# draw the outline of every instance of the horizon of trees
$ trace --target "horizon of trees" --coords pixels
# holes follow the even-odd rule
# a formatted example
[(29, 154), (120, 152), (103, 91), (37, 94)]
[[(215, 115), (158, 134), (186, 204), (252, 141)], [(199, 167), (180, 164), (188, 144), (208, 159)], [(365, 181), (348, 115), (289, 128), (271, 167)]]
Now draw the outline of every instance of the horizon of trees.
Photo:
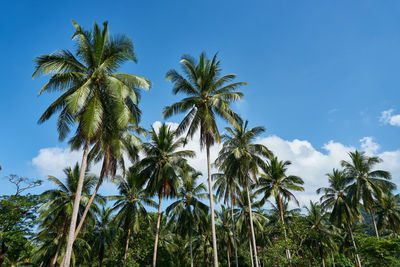
[[(57, 115), (57, 129), (60, 141), (68, 138), (72, 150), (83, 149), (82, 163), (64, 167), (65, 180), (51, 176), (47, 178), (55, 187), (38, 195), (25, 194), (29, 190), (42, 182), (10, 175), (8, 180), (16, 186), (16, 194), (0, 196), (0, 266), (210, 266), (378, 266), (400, 266), (400, 196), (395, 194), (396, 186), (391, 180), (391, 173), (375, 168), (382, 160), (358, 150), (349, 153), (349, 159), (340, 161), (341, 169), (334, 169), (326, 177), (330, 185), (315, 191), (320, 197), (320, 202), (310, 202), (306, 207), (290, 209), (291, 205), (300, 206), (296, 194), (305, 190), (302, 177), (287, 174), (291, 162), (279, 158), (266, 146), (256, 143), (257, 137), (266, 130), (261, 126), (250, 128), (248, 123), (231, 109), (231, 104), (245, 96), (239, 89), (248, 83), (237, 82), (235, 74), (223, 74), (220, 61), (215, 54), (211, 59), (203, 52), (198, 59), (184, 54), (180, 60), (182, 71), (170, 69), (165, 76), (173, 84), (172, 93), (181, 96), (180, 100), (165, 107), (162, 114), (165, 119), (181, 113), (185, 115), (176, 130), (164, 123), (159, 128), (145, 129), (140, 126), (142, 112), (139, 106), (142, 90), (150, 90), (151, 82), (146, 78), (131, 74), (117, 72), (124, 62), (136, 60), (133, 43), (127, 35), (109, 35), (107, 21), (101, 27), (95, 23), (92, 30), (86, 30), (73, 21), (75, 32), (72, 37), (76, 44), (76, 51), (61, 50), (35, 58), (34, 78), (44, 75), (51, 75), (39, 93), (56, 92), (61, 95), (44, 111), (38, 122), (42, 123)], [(200, 182), (201, 173), (190, 165), (188, 159), (196, 157), (196, 152), (184, 148), (188, 141), (194, 138), (196, 133), (200, 135), (199, 142), (207, 157), (207, 185)], [(118, 184), (118, 194), (111, 196), (98, 195), (98, 190), (107, 178)], [(221, 141), (222, 147), (214, 163), (210, 158), (210, 148)], [(101, 171), (97, 174), (90, 173), (90, 165), (101, 163)], [(163, 199), (171, 199), (171, 204), (162, 212), (161, 206)], [(220, 118), (228, 124), (222, 133), (217, 122)], [(221, 209), (214, 209), (214, 203), (221, 203)], [(155, 207), (158, 212), (149, 212), (148, 207)], [(219, 171), (213, 174), (212, 166)]]

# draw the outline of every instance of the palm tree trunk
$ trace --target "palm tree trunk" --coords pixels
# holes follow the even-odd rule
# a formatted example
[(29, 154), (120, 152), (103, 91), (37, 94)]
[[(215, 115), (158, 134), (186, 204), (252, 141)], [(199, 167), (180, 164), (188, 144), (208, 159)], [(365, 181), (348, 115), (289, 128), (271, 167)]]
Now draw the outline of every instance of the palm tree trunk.
[(233, 208), (234, 206), (233, 196), (233, 192), (231, 192), (231, 209), (232, 225), (232, 229), (234, 242), (235, 260), (236, 267), (238, 267), (238, 261), (237, 246), (236, 235), (235, 224)]
[(212, 187), (211, 172), (210, 151), (210, 145), (206, 143), (207, 162), (208, 176), (209, 196), (210, 201), (211, 219), (212, 238), (213, 250), (213, 259), (214, 267), (218, 267), (218, 260), (217, 247), (216, 232), (215, 228), (214, 211), (213, 194)]
[(255, 266), (257, 267), (259, 266), (258, 261), (257, 250), (255, 238), (253, 223), (252, 210), (252, 208), (251, 203), (249, 190), (247, 178), (246, 179), (246, 187), (248, 202), (249, 207), (250, 225), (251, 235), (254, 251)]
[(379, 240), (380, 236), (379, 238), (379, 233), (375, 219), (375, 216), (373, 208), (370, 208), (371, 215), (375, 231), (376, 235), (376, 236)]
[(75, 241), (77, 237), (81, 228), (82, 227), (89, 210), (100, 187), (102, 183), (104, 178), (105, 172), (108, 168), (109, 157), (109, 153), (105, 153), (105, 157), (103, 160), (102, 168), (101, 170), (99, 179), (95, 189), (92, 194), (87, 205), (86, 206), (79, 223), (75, 231), (74, 238)]
[(123, 267), (127, 266), (126, 265), (128, 252), (129, 247), (129, 243), (130, 239), (131, 230), (129, 227), (127, 235), (125, 250), (124, 255)]
[(249, 245), (250, 255), (251, 267), (254, 267), (253, 255), (251, 242), (251, 238), (249, 236)]
[(335, 267), (335, 261), (333, 252), (331, 252), (332, 266)]
[(66, 252), (64, 257), (65, 259), (63, 267), (69, 267), (71, 259), (72, 251), (74, 241), (74, 237), (77, 219), (80, 203), (83, 184), (87, 166), (87, 161), (89, 149), (90, 141), (91, 140), (87, 139), (84, 147), (81, 165), (80, 168), (80, 173), (76, 192), (74, 201), (73, 208), (67, 243)]
[[(227, 261), (228, 267), (232, 266), (231, 265), (230, 258), (231, 254), (230, 256), (231, 249), (229, 240), (228, 238), (227, 249)], [(229, 239), (229, 234), (228, 237)]]
[(153, 257), (153, 261), (152, 266), (154, 267), (156, 266), (157, 252), (158, 243), (159, 235), (160, 224), (161, 216), (161, 206), (162, 196), (160, 192), (159, 195), (159, 201), (158, 210), (157, 221), (156, 230), (155, 241)]
[(193, 255), (192, 240), (192, 230), (190, 227), (189, 232), (190, 232), (189, 234), (190, 250), (190, 266), (193, 267)]
[(349, 230), (351, 237), (353, 245), (355, 249), (356, 255), (355, 254), (357, 262), (357, 264), (360, 266), (358, 267), (362, 267), (359, 255), (358, 254), (357, 246), (356, 245), (352, 230), (351, 231), (351, 227), (349, 224)]
[(325, 267), (325, 261), (323, 257), (322, 258), (322, 267)]
[(280, 215), (283, 227), (285, 240), (286, 252), (286, 256), (288, 260), (289, 264), (289, 267), (291, 264), (291, 256), (289, 248), (288, 250), (287, 234), (284, 219), (283, 208), (282, 201), (279, 195), (277, 197), (280, 213)]

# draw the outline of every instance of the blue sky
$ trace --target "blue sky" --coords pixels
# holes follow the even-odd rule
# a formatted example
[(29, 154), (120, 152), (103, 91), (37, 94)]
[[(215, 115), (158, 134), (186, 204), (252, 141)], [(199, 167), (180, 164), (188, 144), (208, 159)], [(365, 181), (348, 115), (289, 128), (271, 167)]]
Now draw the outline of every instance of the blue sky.
[[(112, 34), (123, 33), (132, 38), (138, 58), (138, 64), (129, 63), (123, 67), (122, 71), (141, 75), (150, 79), (154, 85), (151, 91), (143, 93), (141, 105), (143, 112), (143, 126), (147, 127), (161, 119), (161, 111), (163, 107), (179, 99), (171, 93), (171, 84), (165, 80), (165, 72), (171, 68), (178, 68), (181, 54), (199, 55), (203, 50), (211, 56), (218, 51), (224, 72), (238, 74), (238, 81), (246, 81), (250, 84), (243, 88), (245, 99), (233, 107), (253, 125), (264, 125), (267, 130), (265, 137), (274, 136), (286, 142), (295, 156), (297, 138), (306, 150), (309, 143), (312, 148), (311, 152), (329, 156), (333, 152), (325, 148), (329, 141), (350, 148), (359, 148), (369, 140), (376, 146), (371, 152), (393, 160), (388, 166), (396, 173), (400, 152), (399, 123), (391, 123), (390, 119), (400, 112), (399, 98), (400, 94), (400, 1), (276, 1), (129, 1), (24, 1), (3, 3), (0, 13), (0, 48), (3, 52), (0, 65), (2, 95), (0, 99), (0, 163), (3, 168), (1, 177), (12, 173), (32, 177), (44, 178), (44, 173), (31, 161), (45, 148), (66, 148), (67, 144), (58, 142), (54, 119), (42, 125), (37, 124), (38, 117), (57, 95), (53, 94), (36, 97), (48, 77), (32, 80), (33, 60), (38, 55), (52, 52), (60, 48), (73, 49), (74, 45), (70, 38), (74, 30), (70, 20), (75, 20), (85, 28), (90, 28), (95, 21), (100, 24), (107, 19)], [(380, 120), (382, 112), (393, 109), (389, 119), (385, 121)], [(0, 194), (9, 193), (9, 187), (1, 180)], [(307, 158), (310, 169), (320, 164)], [(373, 137), (366, 141), (359, 143), (363, 137)], [(170, 120), (179, 123), (179, 116)], [(304, 158), (290, 158), (300, 161)]]

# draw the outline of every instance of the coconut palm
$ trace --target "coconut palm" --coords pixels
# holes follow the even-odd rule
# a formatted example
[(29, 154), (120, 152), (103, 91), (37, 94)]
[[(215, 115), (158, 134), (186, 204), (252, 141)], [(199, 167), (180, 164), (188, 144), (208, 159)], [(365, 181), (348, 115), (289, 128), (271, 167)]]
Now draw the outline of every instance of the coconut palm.
[(277, 157), (271, 157), (269, 161), (266, 166), (262, 166), (263, 173), (261, 175), (258, 182), (258, 189), (254, 192), (257, 194), (262, 194), (261, 202), (265, 202), (271, 195), (275, 200), (278, 205), (280, 213), (281, 222), (283, 226), (286, 246), (286, 255), (289, 263), (291, 259), (291, 255), (287, 245), (287, 236), (284, 217), (283, 210), (283, 201), (294, 201), (298, 206), (299, 203), (295, 196), (291, 191), (304, 191), (304, 188), (301, 186), (305, 183), (300, 177), (293, 175), (286, 175), (287, 168), (291, 165), (291, 161), (279, 161)]
[[(72, 215), (72, 209), (75, 198), (75, 194), (79, 181), (80, 169), (77, 163), (73, 168), (69, 167), (64, 169), (64, 173), (66, 177), (66, 183), (63, 183), (60, 179), (49, 175), (48, 180), (57, 185), (57, 189), (48, 190), (42, 193), (42, 198), (44, 202), (38, 209), (40, 222), (39, 229), (38, 240), (46, 240), (48, 241), (43, 243), (43, 251), (53, 249), (54, 254), (48, 266), (55, 266), (59, 257), (62, 248), (65, 244), (65, 240), (67, 236), (68, 222)], [(82, 215), (84, 205), (87, 203), (90, 195), (90, 191), (94, 186), (98, 180), (96, 176), (88, 173), (86, 169), (82, 189), (82, 196), (80, 200), (80, 208), (78, 213), (78, 217)], [(48, 240), (47, 236), (53, 236), (53, 239)], [(92, 212), (90, 214), (91, 219), (95, 217)], [(97, 206), (95, 206), (94, 212), (97, 208)]]
[(105, 254), (107, 247), (111, 247), (116, 234), (115, 229), (111, 227), (112, 219), (113, 219), (112, 212), (112, 208), (103, 206), (99, 213), (98, 211), (96, 223), (94, 226), (93, 233), (92, 247), (93, 252), (98, 253), (97, 257), (99, 262), (99, 267), (103, 266), (103, 262)]
[(317, 250), (322, 262), (322, 266), (325, 267), (325, 258), (330, 251), (332, 256), (336, 248), (335, 241), (334, 239), (336, 235), (332, 228), (327, 224), (328, 220), (328, 214), (324, 212), (323, 208), (320, 204), (310, 201), (310, 207), (304, 206), (308, 213), (306, 217), (306, 222), (309, 239), (305, 242), (318, 249)]
[(217, 173), (212, 175), (213, 180), (215, 181), (214, 184), (213, 189), (216, 190), (216, 195), (219, 201), (220, 201), (222, 198), (225, 204), (230, 202), (231, 218), (231, 231), (233, 234), (233, 244), (235, 255), (235, 261), (236, 267), (238, 267), (239, 262), (238, 261), (237, 242), (235, 226), (234, 209), (235, 204), (236, 196), (241, 190), (236, 177), (230, 176), (225, 175), (225, 173)]
[[(258, 172), (258, 168), (264, 166), (264, 159), (272, 155), (272, 154), (264, 145), (258, 144), (254, 144), (255, 139), (266, 130), (262, 127), (248, 128), (248, 121), (243, 122), (240, 118), (237, 124), (231, 128), (229, 127), (225, 128), (227, 134), (223, 135), (224, 144), (216, 160), (216, 164), (219, 168), (224, 170), (225, 174), (232, 177), (238, 177), (238, 180), (244, 185), (246, 194), (250, 194), (249, 185), (251, 179), (255, 179)], [(252, 210), (250, 198), (250, 195), (248, 195), (250, 227), (253, 247), (256, 247), (256, 243), (252, 219)], [(258, 267), (258, 262), (257, 251), (254, 249), (255, 265)]]
[(183, 236), (189, 235), (190, 259), (191, 267), (193, 267), (193, 247), (192, 243), (193, 233), (197, 221), (199, 221), (202, 215), (201, 210), (204, 214), (208, 212), (208, 207), (199, 200), (206, 198), (205, 190), (207, 189), (203, 183), (197, 185), (197, 180), (201, 177), (201, 173), (195, 171), (189, 166), (185, 166), (179, 170), (178, 173), (182, 180), (182, 186), (178, 189), (177, 200), (167, 207), (166, 212), (169, 217), (170, 215), (170, 222), (176, 222), (174, 231)]
[(168, 118), (175, 114), (182, 113), (187, 113), (177, 129), (177, 134), (180, 134), (187, 130), (186, 138), (193, 138), (194, 134), (199, 130), (200, 134), (200, 143), (201, 147), (206, 149), (208, 173), (208, 179), (212, 234), (214, 258), (214, 267), (218, 266), (217, 244), (214, 217), (214, 211), (211, 172), (210, 148), (215, 142), (220, 143), (220, 136), (216, 120), (217, 115), (234, 126), (237, 116), (230, 108), (231, 103), (242, 98), (243, 94), (235, 90), (239, 87), (247, 83), (242, 82), (230, 83), (236, 76), (235, 74), (221, 75), (220, 62), (215, 54), (211, 61), (204, 53), (201, 53), (198, 63), (193, 57), (186, 55), (182, 56), (181, 62), (186, 78), (173, 69), (168, 71), (166, 75), (167, 79), (174, 83), (173, 93), (176, 94), (180, 93), (186, 95), (187, 97), (178, 102), (164, 108), (163, 117)]
[(80, 177), (76, 193), (75, 203), (69, 228), (68, 241), (64, 266), (69, 267), (71, 255), (84, 176), (86, 169), (90, 143), (96, 139), (108, 118), (113, 118), (112, 123), (124, 128), (130, 122), (135, 123), (134, 109), (137, 102), (135, 88), (149, 88), (149, 81), (143, 78), (135, 75), (114, 72), (126, 61), (136, 61), (132, 40), (124, 35), (120, 35), (112, 37), (109, 35), (107, 21), (103, 25), (103, 30), (95, 23), (92, 31), (83, 30), (77, 23), (73, 22), (76, 30), (72, 37), (73, 40), (77, 40), (77, 46), (76, 57), (69, 50), (60, 50), (52, 54), (39, 56), (35, 60), (35, 70), (33, 74), (33, 78), (50, 73), (52, 76), (39, 93), (56, 91), (63, 92), (46, 110), (40, 118), (38, 123), (42, 123), (59, 111), (57, 127), (61, 141), (69, 134), (71, 126), (78, 122), (76, 136), (80, 136), (81, 143), (75, 143), (73, 148), (77, 149), (83, 145), (83, 152)]
[(153, 267), (156, 266), (158, 240), (159, 235), (161, 212), (161, 206), (162, 198), (172, 197), (177, 195), (180, 182), (178, 170), (186, 166), (186, 159), (195, 156), (194, 152), (190, 150), (180, 150), (185, 143), (185, 138), (176, 138), (176, 132), (170, 129), (170, 126), (164, 123), (157, 129), (152, 128), (149, 134), (151, 141), (143, 144), (143, 151), (145, 155), (140, 164), (142, 181), (141, 179), (141, 185), (146, 183), (146, 190), (152, 194), (157, 195), (159, 199), (158, 208), (157, 225), (156, 230), (153, 260)]
[(352, 242), (356, 252), (356, 258), (357, 264), (361, 267), (361, 261), (359, 256), (357, 252), (357, 247), (352, 230), (352, 225), (354, 221), (360, 218), (360, 212), (358, 206), (353, 206), (347, 194), (348, 190), (348, 185), (350, 181), (343, 170), (333, 169), (332, 173), (327, 175), (329, 179), (329, 187), (322, 187), (316, 190), (317, 194), (324, 193), (324, 194), (320, 199), (323, 210), (330, 210), (330, 221), (335, 225), (340, 228), (345, 225), (349, 231)]
[(157, 207), (156, 203), (151, 198), (149, 194), (141, 187), (137, 183), (139, 174), (137, 165), (133, 165), (126, 174), (123, 180), (119, 184), (118, 189), (120, 194), (108, 197), (109, 200), (115, 201), (111, 211), (118, 211), (113, 220), (117, 226), (122, 228), (126, 234), (126, 240), (123, 261), (123, 266), (126, 266), (129, 244), (130, 238), (132, 233), (137, 233), (140, 228), (140, 217), (147, 218), (147, 212), (144, 206), (145, 205), (152, 207)]
[[(254, 228), (258, 229), (262, 232), (263, 223), (268, 220), (266, 216), (265, 217), (263, 213), (259, 212), (259, 208), (263, 207), (261, 201), (255, 201), (256, 195), (252, 192), (247, 193), (245, 189), (237, 195), (236, 209), (234, 209), (237, 219), (237, 228), (241, 235), (249, 239), (250, 258), (252, 265), (257, 262), (253, 255), (255, 255), (253, 250), (257, 250), (257, 246), (252, 245), (252, 241), (251, 224), (253, 224)], [(252, 220), (250, 220), (250, 208), (255, 209), (251, 211), (252, 215)], [(249, 195), (250, 197), (250, 201), (254, 204), (249, 206)]]
[[(125, 171), (125, 162), (123, 152), (127, 152), (126, 155), (128, 155), (132, 162), (137, 161), (140, 147), (140, 139), (131, 132), (135, 131), (141, 134), (145, 131), (139, 127), (131, 126), (125, 129), (121, 129), (113, 127), (112, 123), (105, 123), (105, 128), (101, 130), (101, 135), (96, 141), (89, 154), (89, 161), (94, 162), (98, 162), (102, 159), (102, 166), (98, 182), (92, 194), (75, 231), (74, 239), (76, 239), (83, 224), (93, 201), (105, 177), (106, 178), (115, 178), (118, 167)], [(138, 113), (135, 117), (140, 117)]]
[(378, 201), (386, 194), (396, 187), (393, 183), (390, 182), (391, 176), (389, 172), (382, 170), (373, 170), (374, 166), (382, 161), (382, 160), (377, 157), (369, 157), (363, 152), (356, 151), (349, 154), (351, 161), (342, 161), (341, 164), (344, 168), (346, 174), (352, 183), (349, 187), (349, 196), (351, 199), (354, 206), (361, 201), (364, 208), (370, 212), (377, 238), (379, 238), (379, 233), (375, 219), (374, 208), (377, 199)]
[(378, 229), (390, 229), (396, 237), (400, 232), (400, 195), (398, 194), (396, 195), (390, 194), (383, 196), (379, 202), (376, 208), (377, 212), (377, 223)]

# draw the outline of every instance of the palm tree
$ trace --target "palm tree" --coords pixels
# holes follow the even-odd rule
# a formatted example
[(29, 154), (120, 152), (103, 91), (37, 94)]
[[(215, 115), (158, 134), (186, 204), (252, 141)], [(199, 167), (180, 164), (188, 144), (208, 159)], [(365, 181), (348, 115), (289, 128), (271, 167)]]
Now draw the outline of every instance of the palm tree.
[(234, 243), (233, 238), (232, 225), (233, 223), (231, 219), (231, 215), (228, 209), (223, 205), (221, 205), (221, 211), (217, 212), (217, 216), (218, 220), (217, 227), (219, 235), (223, 237), (219, 239), (220, 243), (223, 245), (219, 247), (225, 247), (227, 252), (227, 261), (228, 267), (232, 266), (231, 265), (230, 259), (232, 252), (232, 246)]
[(123, 260), (123, 266), (125, 267), (126, 264), (129, 246), (129, 241), (132, 233), (137, 233), (140, 228), (140, 216), (147, 218), (147, 212), (143, 204), (145, 204), (151, 207), (157, 207), (156, 203), (151, 198), (147, 192), (137, 184), (139, 174), (137, 165), (133, 165), (126, 174), (125, 178), (120, 183), (118, 187), (119, 195), (111, 196), (107, 198), (115, 202), (111, 211), (118, 211), (114, 219), (118, 227), (122, 227), (126, 234), (126, 242)]
[(202, 173), (194, 171), (190, 166), (185, 166), (179, 170), (179, 175), (182, 180), (182, 185), (179, 189), (177, 196), (179, 199), (167, 207), (166, 212), (170, 217), (170, 222), (176, 222), (175, 228), (176, 232), (183, 236), (189, 235), (190, 258), (191, 262), (191, 267), (193, 267), (193, 245), (192, 247), (193, 230), (196, 226), (196, 222), (199, 221), (202, 214), (201, 211), (208, 213), (208, 207), (199, 200), (206, 198), (205, 192), (207, 187), (202, 183), (197, 186), (197, 181), (200, 177)]
[(239, 87), (247, 83), (242, 82), (230, 83), (236, 76), (235, 74), (221, 75), (220, 62), (215, 54), (212, 60), (208, 59), (204, 53), (201, 53), (198, 63), (193, 57), (186, 55), (182, 56), (181, 62), (183, 70), (187, 78), (185, 78), (174, 69), (168, 71), (166, 75), (167, 79), (174, 83), (173, 94), (181, 93), (188, 96), (182, 100), (164, 108), (163, 117), (168, 118), (175, 114), (182, 113), (187, 113), (177, 129), (177, 134), (180, 134), (187, 130), (186, 138), (192, 138), (198, 129), (200, 133), (200, 144), (202, 148), (206, 148), (208, 175), (209, 196), (211, 216), (211, 223), (213, 246), (213, 252), (214, 267), (218, 266), (217, 244), (215, 228), (213, 196), (211, 174), (210, 148), (215, 142), (220, 143), (220, 136), (216, 120), (216, 115), (233, 125), (236, 124), (236, 115), (231, 109), (229, 104), (242, 98), (243, 94), (235, 90)]
[(225, 204), (230, 200), (231, 220), (231, 225), (233, 236), (233, 243), (235, 255), (235, 261), (236, 267), (238, 267), (239, 261), (238, 263), (237, 242), (235, 226), (234, 209), (235, 204), (236, 196), (240, 191), (240, 187), (236, 177), (228, 176), (223, 173), (217, 173), (212, 175), (213, 180), (215, 180), (213, 188), (216, 190), (216, 194), (217, 195), (219, 202), (222, 198)]
[[(237, 195), (237, 203), (236, 207), (234, 211), (237, 217), (237, 229), (241, 232), (242, 236), (247, 237), (249, 241), (250, 257), (251, 262), (253, 267), (254, 262), (259, 261), (255, 258), (253, 263), (253, 257), (254, 250), (257, 250), (257, 246), (254, 246), (254, 242), (252, 242), (251, 223), (258, 229), (262, 232), (263, 223), (268, 220), (263, 213), (259, 212), (259, 208), (263, 207), (261, 201), (255, 201), (256, 195), (252, 192), (248, 193), (245, 189)], [(250, 220), (250, 210), (252, 208), (255, 210), (251, 211), (252, 216), (252, 220)], [(249, 205), (249, 202), (253, 202), (253, 205)], [(248, 196), (250, 196), (250, 201), (249, 200)]]
[(307, 209), (308, 214), (306, 218), (306, 223), (308, 227), (307, 231), (309, 236), (308, 240), (314, 247), (318, 248), (318, 252), (322, 262), (322, 266), (325, 267), (325, 257), (330, 251), (332, 256), (336, 249), (335, 240), (334, 241), (335, 233), (330, 228), (327, 223), (328, 221), (327, 215), (320, 204), (310, 201), (310, 207), (305, 206), (306, 211)]
[[(248, 121), (239, 120), (239, 122), (231, 128), (228, 127), (225, 129), (228, 133), (222, 136), (224, 143), (216, 161), (216, 165), (223, 169), (228, 176), (237, 177), (245, 186), (248, 196), (250, 227), (253, 246), (255, 249), (256, 243), (252, 220), (252, 208), (251, 206), (249, 184), (252, 178), (256, 179), (256, 176), (258, 172), (258, 168), (264, 166), (264, 159), (273, 154), (264, 145), (252, 143), (258, 136), (266, 130), (262, 127), (256, 127), (249, 129), (248, 127)], [(258, 267), (258, 262), (257, 251), (254, 249), (255, 265)]]
[[(127, 152), (126, 154), (129, 156), (132, 162), (137, 161), (140, 147), (140, 139), (129, 131), (135, 131), (141, 134), (144, 132), (140, 127), (130, 126), (125, 129), (112, 128), (112, 123), (105, 123), (105, 129), (101, 130), (101, 135), (93, 146), (89, 154), (89, 161), (99, 162), (102, 158), (102, 166), (98, 182), (91, 196), (77, 227), (75, 231), (74, 239), (76, 239), (83, 224), (93, 201), (105, 177), (115, 177), (117, 172), (118, 166), (125, 172), (125, 162), (123, 152)], [(135, 117), (140, 117), (138, 113)]]
[(377, 206), (377, 225), (379, 229), (391, 229), (396, 237), (400, 232), (400, 194), (395, 195), (391, 194), (387, 194), (389, 195), (384, 195), (380, 201)]
[(106, 250), (107, 247), (111, 247), (116, 234), (114, 230), (111, 226), (112, 220), (113, 219), (112, 214), (112, 209), (109, 207), (105, 208), (104, 205), (98, 214), (98, 218), (95, 225), (93, 233), (93, 241), (92, 239), (93, 244), (92, 249), (99, 255), (97, 255), (99, 263), (99, 267), (103, 266), (103, 262)]
[(354, 205), (358, 204), (362, 199), (362, 204), (366, 211), (370, 212), (377, 238), (380, 238), (375, 219), (374, 209), (375, 199), (379, 200), (387, 193), (396, 187), (393, 183), (390, 182), (391, 176), (389, 172), (382, 170), (373, 170), (374, 166), (382, 161), (382, 160), (377, 157), (369, 157), (363, 152), (356, 151), (349, 153), (351, 161), (342, 161), (341, 164), (344, 168), (344, 170), (349, 179), (353, 182), (349, 187), (349, 195)]
[(268, 161), (267, 166), (262, 166), (263, 172), (264, 172), (259, 179), (258, 188), (255, 192), (257, 194), (263, 194), (261, 201), (264, 202), (271, 196), (274, 197), (279, 208), (281, 220), (284, 230), (285, 241), (286, 245), (286, 255), (290, 264), (291, 259), (291, 255), (287, 243), (287, 236), (284, 217), (282, 201), (294, 201), (298, 205), (299, 205), (298, 201), (295, 196), (291, 191), (304, 191), (304, 188), (300, 185), (304, 185), (304, 181), (300, 177), (286, 174), (287, 168), (291, 165), (291, 161), (279, 161), (277, 157), (271, 157), (269, 163)]
[[(53, 176), (49, 176), (47, 179), (57, 185), (57, 189), (48, 190), (42, 193), (42, 198), (45, 202), (38, 208), (40, 225), (39, 228), (38, 240), (46, 240), (48, 241), (43, 244), (43, 248), (48, 247), (45, 250), (51, 249), (54, 245), (56, 246), (54, 254), (48, 266), (55, 266), (59, 257), (61, 250), (67, 236), (68, 221), (72, 215), (71, 212), (75, 198), (75, 194), (79, 179), (80, 171), (79, 165), (77, 163), (73, 168), (69, 167), (63, 170), (66, 177), (66, 183), (64, 183), (59, 179)], [(88, 174), (88, 169), (85, 173), (82, 189), (82, 196), (80, 200), (80, 207), (78, 215), (82, 216), (83, 207), (87, 202), (89, 198), (91, 188), (95, 185), (98, 179), (95, 175)], [(48, 240), (46, 236), (53, 236), (53, 239)], [(91, 217), (94, 218), (94, 216), (91, 212)]]
[(142, 179), (141, 184), (147, 183), (146, 188), (147, 192), (157, 195), (159, 199), (158, 208), (158, 214), (156, 231), (153, 260), (153, 267), (157, 266), (156, 265), (158, 240), (159, 235), (161, 212), (161, 202), (163, 197), (167, 198), (177, 195), (180, 181), (179, 179), (178, 170), (186, 165), (186, 158), (194, 157), (195, 153), (190, 150), (179, 150), (185, 143), (185, 138), (176, 138), (176, 133), (165, 123), (157, 130), (152, 127), (150, 134), (151, 141), (142, 145), (145, 156), (140, 162), (141, 174)]
[(124, 35), (110, 37), (108, 33), (108, 25), (105, 21), (102, 31), (95, 23), (92, 31), (83, 30), (77, 23), (73, 22), (76, 30), (71, 39), (77, 40), (76, 58), (69, 50), (61, 50), (51, 54), (39, 56), (35, 60), (36, 65), (33, 78), (43, 75), (52, 74), (52, 76), (39, 93), (57, 91), (64, 92), (46, 110), (40, 118), (38, 123), (43, 123), (56, 113), (60, 111), (58, 118), (57, 125), (60, 140), (64, 139), (68, 134), (72, 125), (76, 122), (78, 123), (76, 134), (82, 142), (74, 144), (75, 150), (83, 145), (83, 152), (80, 175), (69, 230), (67, 248), (64, 267), (69, 267), (70, 263), (79, 206), (90, 143), (98, 137), (103, 125), (109, 117), (116, 118), (111, 122), (123, 128), (130, 122), (135, 123), (134, 111), (137, 98), (134, 88), (149, 88), (149, 81), (143, 78), (135, 75), (114, 72), (127, 60), (135, 62), (136, 60), (132, 41)]
[(352, 223), (360, 217), (358, 206), (352, 206), (349, 198), (347, 194), (348, 190), (348, 185), (351, 180), (347, 178), (345, 172), (341, 170), (333, 169), (332, 173), (327, 175), (329, 179), (329, 187), (323, 187), (316, 190), (317, 194), (324, 193), (324, 194), (320, 199), (323, 210), (330, 210), (330, 221), (338, 227), (347, 226), (356, 252), (356, 258), (357, 264), (361, 267), (361, 261), (357, 251), (357, 247), (356, 244), (351, 227)]

